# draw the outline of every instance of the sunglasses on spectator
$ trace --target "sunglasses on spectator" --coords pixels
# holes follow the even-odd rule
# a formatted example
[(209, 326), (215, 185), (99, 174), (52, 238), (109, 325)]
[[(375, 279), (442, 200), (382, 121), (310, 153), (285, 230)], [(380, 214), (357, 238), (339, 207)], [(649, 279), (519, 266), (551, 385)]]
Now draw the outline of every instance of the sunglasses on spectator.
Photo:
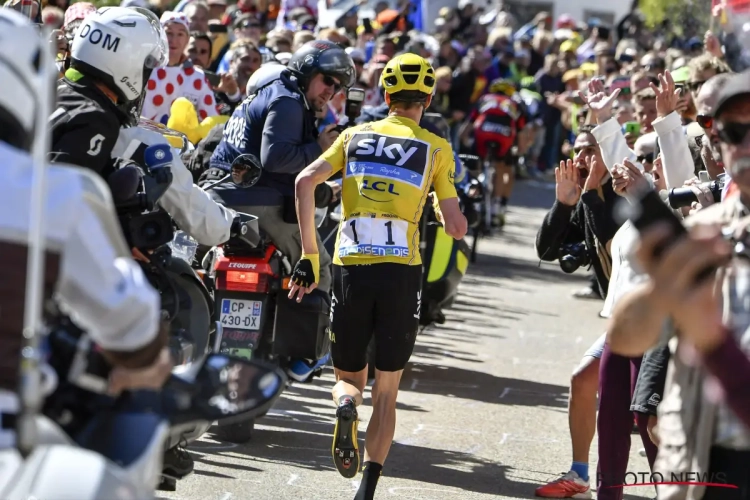
[(687, 82), (686, 84), (688, 88), (691, 92), (698, 92), (702, 86), (705, 82), (706, 81), (698, 81), (696, 82)]
[(189, 54), (195, 54), (204, 55), (209, 53), (209, 50), (207, 49), (201, 49), (199, 50), (195, 48), (191, 48), (187, 50)]
[(257, 22), (247, 21), (240, 24), (239, 27), (241, 29), (260, 28), (261, 26)]
[(322, 80), (325, 85), (331, 87), (333, 87), (336, 93), (337, 93), (342, 89), (342, 85), (336, 80), (332, 77), (328, 75), (322, 75)]
[(653, 163), (654, 157), (654, 153), (648, 153), (644, 155), (639, 155), (636, 160), (640, 163)]
[(709, 129), (713, 128), (714, 120), (713, 116), (707, 115), (703, 115), (699, 114), (696, 118), (696, 122), (704, 129)]
[(729, 122), (725, 123), (719, 122), (717, 125), (717, 132), (720, 140), (727, 144), (738, 145), (742, 143), (750, 130), (750, 123), (743, 123)]

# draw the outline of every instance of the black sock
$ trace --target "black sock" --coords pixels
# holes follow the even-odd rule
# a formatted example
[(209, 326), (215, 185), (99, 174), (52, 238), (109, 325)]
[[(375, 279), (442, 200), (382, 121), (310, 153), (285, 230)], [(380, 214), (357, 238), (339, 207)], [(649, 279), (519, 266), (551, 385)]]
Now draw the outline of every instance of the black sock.
[(372, 462), (364, 462), (363, 477), (356, 495), (355, 495), (354, 500), (374, 500), (374, 495), (378, 480), (382, 472), (383, 465)]
[(500, 201), (500, 205), (504, 207), (507, 206), (508, 202), (508, 197), (501, 197)]

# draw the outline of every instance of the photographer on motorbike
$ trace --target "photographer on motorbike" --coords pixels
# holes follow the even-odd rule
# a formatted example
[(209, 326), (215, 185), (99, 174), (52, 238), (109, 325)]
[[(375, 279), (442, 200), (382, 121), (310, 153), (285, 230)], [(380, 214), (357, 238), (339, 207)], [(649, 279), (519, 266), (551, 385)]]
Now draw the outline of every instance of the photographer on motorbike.
[[(52, 129), (52, 149), (56, 160), (91, 169), (109, 181), (115, 199), (126, 199), (135, 193), (120, 181), (129, 173), (136, 178), (141, 174), (136, 164), (143, 165), (143, 153), (147, 146), (167, 143), (160, 133), (137, 127), (145, 94), (145, 86), (152, 71), (168, 62), (168, 48), (165, 31), (154, 14), (143, 8), (108, 7), (86, 17), (72, 42), (70, 67), (57, 85), (58, 106), (50, 118)], [(192, 175), (175, 153), (171, 168), (173, 179), (169, 188), (159, 202), (183, 230), (203, 245), (216, 245), (229, 239), (235, 213), (217, 204), (201, 189), (193, 184)], [(110, 179), (111, 174), (123, 169), (117, 178)]]
[[(124, 389), (159, 388), (170, 374), (172, 365), (166, 345), (167, 331), (159, 328), (160, 308), (159, 296), (146, 280), (140, 268), (132, 259), (117, 225), (108, 188), (100, 179), (88, 172), (62, 165), (47, 167), (43, 219), (44, 231), (41, 242), (45, 251), (44, 299), (48, 301), (54, 296), (59, 309), (66, 314), (75, 313), (75, 322), (88, 333), (114, 368), (110, 381), (110, 392), (116, 393)], [(0, 195), (4, 208), (0, 213), (0, 254), (4, 255), (0, 276), (0, 309), (4, 313), (0, 326), (0, 410), (3, 425), (0, 434), (0, 448), (14, 446), (15, 436), (11, 423), (19, 408), (18, 389), (26, 303), (24, 292), (29, 251), (27, 244), (31, 223), (31, 206), (41, 200), (33, 200), (33, 160), (30, 153), (39, 134), (39, 127), (47, 125), (34, 120), (41, 111), (40, 96), (52, 94), (55, 67), (39, 67), (39, 53), (48, 49), (47, 43), (27, 18), (9, 9), (1, 9), (0, 14), (3, 35), (0, 39), (0, 79), (7, 84), (0, 96), (0, 156), (3, 166), (4, 181), (0, 186)]]
[[(332, 42), (317, 40), (306, 43), (294, 53), (286, 69), (260, 87), (237, 108), (224, 130), (222, 139), (211, 158), (211, 169), (204, 174), (203, 180), (214, 180), (222, 177), (228, 173), (235, 158), (242, 154), (250, 154), (259, 159), (264, 172), (255, 188), (237, 190), (235, 186), (218, 186), (214, 194), (233, 207), (243, 206), (241, 210), (259, 217), (260, 228), (268, 234), (276, 246), (293, 262), (298, 262), (302, 253), (295, 209), (294, 185), (297, 174), (329, 148), (338, 136), (335, 125), (330, 125), (318, 134), (315, 114), (324, 109), (331, 98), (343, 88), (348, 88), (354, 83), (356, 71), (352, 60), (341, 47)], [(336, 183), (322, 184), (316, 195), (316, 206), (326, 207), (341, 189)], [(330, 256), (322, 252), (320, 289), (327, 293), (331, 285)], [(269, 203), (265, 206), (258, 201), (260, 196), (269, 196)], [(283, 197), (283, 202), (270, 201), (277, 195)]]

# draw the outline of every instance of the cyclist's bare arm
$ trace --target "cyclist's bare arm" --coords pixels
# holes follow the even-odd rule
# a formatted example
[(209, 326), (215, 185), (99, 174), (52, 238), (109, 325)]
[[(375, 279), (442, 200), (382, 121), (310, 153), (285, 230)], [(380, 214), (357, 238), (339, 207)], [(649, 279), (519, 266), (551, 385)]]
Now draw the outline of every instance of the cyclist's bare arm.
[(457, 240), (463, 239), (468, 229), (468, 223), (459, 206), (458, 199), (454, 197), (439, 201), (440, 211), (442, 214), (442, 220), (446, 234), (447, 234)]
[(305, 254), (318, 254), (316, 234), (317, 230), (314, 219), (315, 215), (315, 190), (318, 185), (326, 181), (333, 174), (333, 168), (331, 164), (326, 161), (321, 159), (317, 159), (307, 167), (297, 176), (295, 184), (296, 210), (300, 228), (302, 249)]

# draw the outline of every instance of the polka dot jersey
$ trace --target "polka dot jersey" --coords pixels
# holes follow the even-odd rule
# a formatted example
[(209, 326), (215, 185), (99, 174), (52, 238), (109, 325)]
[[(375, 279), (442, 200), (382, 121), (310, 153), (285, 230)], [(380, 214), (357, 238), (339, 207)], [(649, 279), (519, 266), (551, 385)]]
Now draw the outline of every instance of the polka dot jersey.
[(202, 70), (193, 66), (189, 61), (180, 65), (156, 69), (152, 74), (147, 84), (147, 92), (142, 112), (142, 116), (166, 125), (168, 120), (172, 103), (179, 97), (185, 97), (195, 106), (200, 121), (208, 117), (218, 115), (217, 106), (214, 94)]

